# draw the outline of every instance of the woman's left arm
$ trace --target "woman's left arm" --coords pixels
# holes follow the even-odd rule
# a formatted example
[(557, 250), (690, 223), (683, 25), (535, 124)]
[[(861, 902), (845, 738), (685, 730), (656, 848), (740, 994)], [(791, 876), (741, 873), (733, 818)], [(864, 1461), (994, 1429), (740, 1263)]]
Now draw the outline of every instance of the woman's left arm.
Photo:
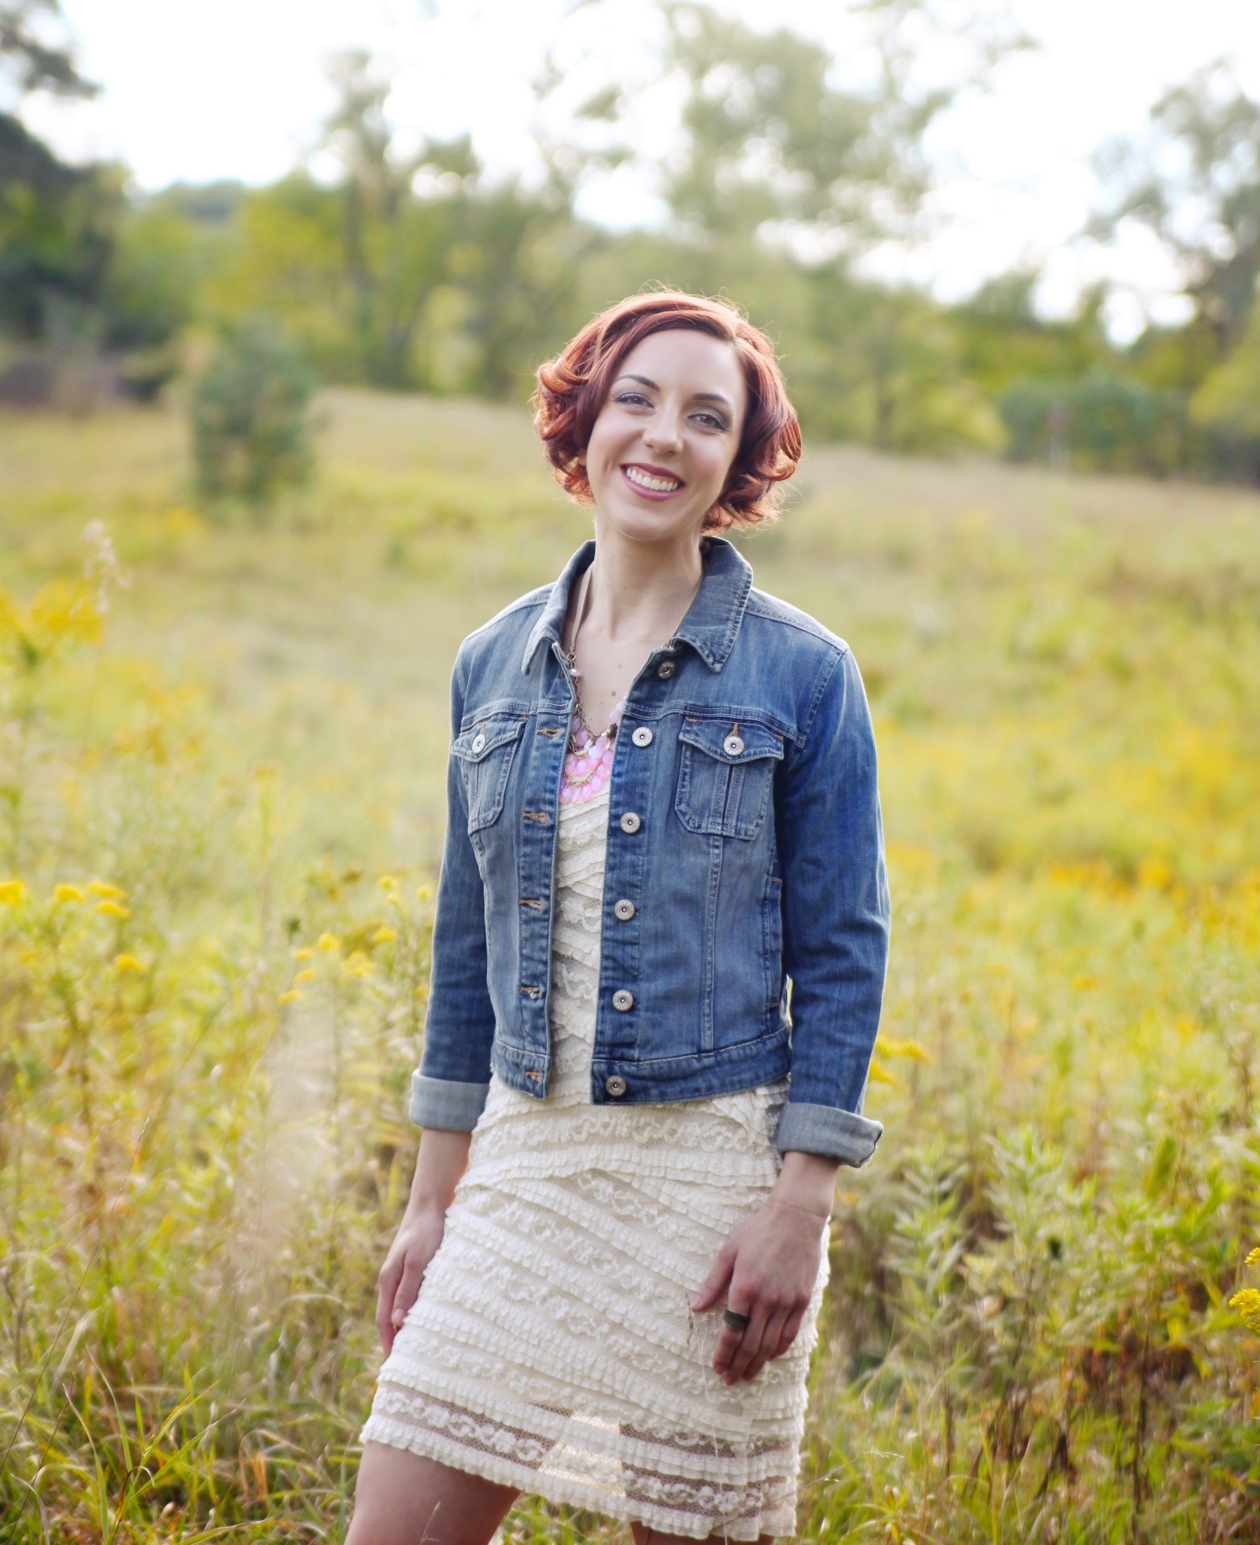
[(750, 1319), (742, 1333), (723, 1326), (714, 1354), (713, 1367), (728, 1385), (755, 1378), (767, 1361), (784, 1353), (796, 1338), (809, 1305), (826, 1242), (837, 1164), (836, 1160), (793, 1150), (785, 1155), (782, 1169), (765, 1205), (741, 1224), (720, 1249), (715, 1265), (690, 1306), (697, 1314), (714, 1308), (724, 1296), (727, 1308)]

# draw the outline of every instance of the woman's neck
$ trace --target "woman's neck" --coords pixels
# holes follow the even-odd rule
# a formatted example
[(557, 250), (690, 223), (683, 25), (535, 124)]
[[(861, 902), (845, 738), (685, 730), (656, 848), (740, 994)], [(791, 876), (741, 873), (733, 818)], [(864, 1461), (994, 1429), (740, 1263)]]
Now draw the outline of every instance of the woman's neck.
[(698, 590), (704, 572), (699, 539), (691, 534), (678, 541), (658, 544), (628, 542), (614, 532), (597, 533), (597, 545), (584, 604), (584, 625), (612, 643), (639, 643), (656, 647), (665, 642), (684, 617)]

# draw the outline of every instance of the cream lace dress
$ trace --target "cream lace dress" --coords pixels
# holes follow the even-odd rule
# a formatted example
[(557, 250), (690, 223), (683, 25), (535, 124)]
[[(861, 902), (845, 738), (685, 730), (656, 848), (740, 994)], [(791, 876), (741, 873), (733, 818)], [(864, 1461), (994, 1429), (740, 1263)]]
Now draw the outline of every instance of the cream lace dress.
[(495, 1078), (471, 1142), (469, 1166), (449, 1210), (444, 1238), (382, 1371), (364, 1438), (402, 1448), (522, 1491), (699, 1540), (715, 1533), (739, 1542), (793, 1533), (798, 1457), (806, 1400), (806, 1376), (826, 1258), (804, 1328), (792, 1348), (751, 1382), (728, 1388), (711, 1369), (721, 1309), (695, 1316), (688, 1306), (726, 1237), (764, 1200), (778, 1173), (773, 1134), (786, 1088), (781, 1084), (711, 1099), (662, 1106), (592, 1106), (588, 1090), (597, 998), (608, 797), (606, 788), (588, 802), (560, 807), (551, 982), (552, 1084), (545, 1102), (516, 1092)]

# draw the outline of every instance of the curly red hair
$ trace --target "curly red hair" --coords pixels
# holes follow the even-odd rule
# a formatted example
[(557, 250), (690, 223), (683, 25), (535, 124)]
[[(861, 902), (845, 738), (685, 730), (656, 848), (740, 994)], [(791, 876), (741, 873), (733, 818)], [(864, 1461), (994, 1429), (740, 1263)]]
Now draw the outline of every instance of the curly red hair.
[(769, 338), (728, 302), (665, 289), (631, 296), (606, 310), (584, 327), (557, 358), (538, 367), (534, 424), (561, 485), (577, 502), (590, 503), (593, 495), (581, 459), (597, 417), (624, 359), (643, 339), (657, 332), (682, 329), (704, 332), (732, 345), (742, 367), (748, 400), (739, 446), (722, 493), (705, 521), (706, 528), (751, 527), (775, 516), (777, 509), (777, 485), (794, 474), (802, 452), (801, 431)]

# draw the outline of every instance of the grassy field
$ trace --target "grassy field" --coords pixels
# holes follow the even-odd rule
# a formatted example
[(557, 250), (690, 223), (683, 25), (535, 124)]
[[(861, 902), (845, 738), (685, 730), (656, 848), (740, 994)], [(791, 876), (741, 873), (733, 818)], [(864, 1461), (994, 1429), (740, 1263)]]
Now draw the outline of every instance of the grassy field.
[[(523, 589), (552, 577), (588, 526), (551, 486), (522, 415), (483, 406), (337, 393), (324, 400), (320, 479), (265, 524), (209, 522), (190, 507), (179, 416), (118, 410), (81, 421), (0, 418), (0, 1543), (341, 1539), (376, 1358), (370, 1315), (375, 1271), (408, 1182), (414, 1135), (401, 1115), (423, 1014), (432, 887), (441, 838), (447, 675), (459, 638)], [(783, 523), (742, 543), (761, 585), (807, 608), (853, 644), (876, 712), (896, 923), (887, 1006), (868, 1108), (888, 1129), (870, 1169), (842, 1174), (801, 1504), (806, 1541), (1260, 1541), (1260, 1265), (1244, 1260), (1260, 1239), (1260, 498), (1250, 493), (890, 459), (827, 448), (810, 455)], [(510, 1542), (626, 1541), (629, 1534), (529, 1503), (507, 1526)]]

